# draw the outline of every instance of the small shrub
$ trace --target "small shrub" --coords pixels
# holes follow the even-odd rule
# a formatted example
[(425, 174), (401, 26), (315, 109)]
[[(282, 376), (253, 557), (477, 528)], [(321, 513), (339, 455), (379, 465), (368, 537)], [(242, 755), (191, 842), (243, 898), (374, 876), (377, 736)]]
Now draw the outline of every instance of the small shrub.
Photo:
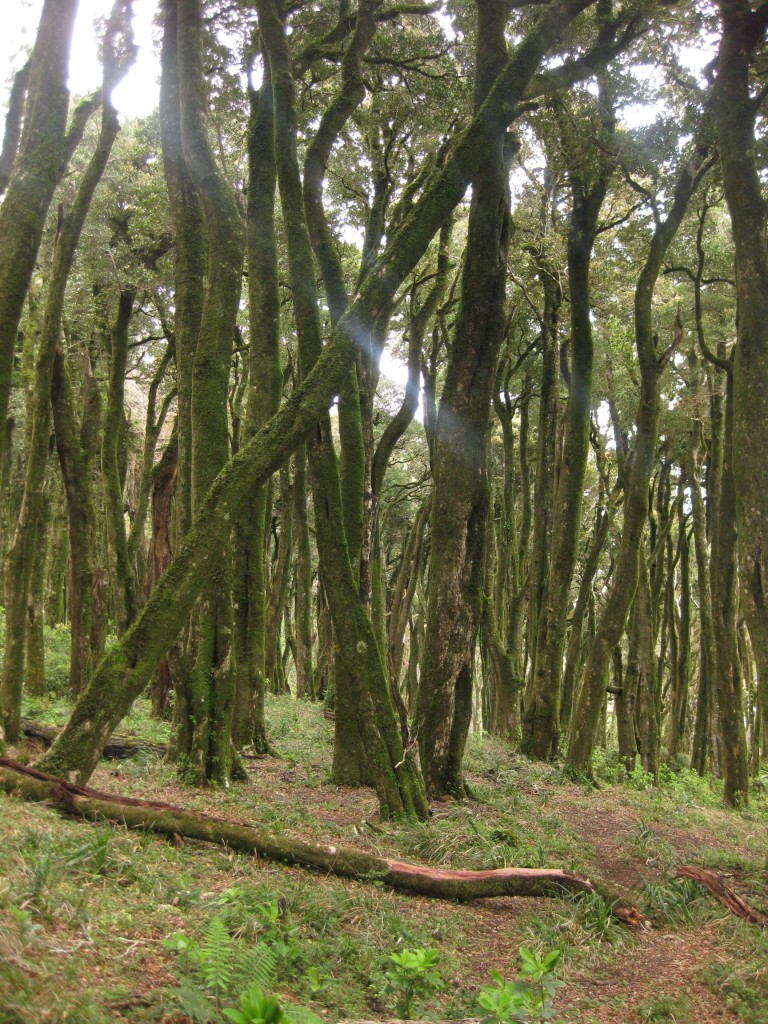
[(560, 957), (560, 950), (553, 950), (542, 958), (524, 947), (520, 947), (522, 965), (519, 978), (508, 983), (498, 971), (494, 970), (490, 973), (495, 984), (483, 987), (478, 998), (479, 1007), (486, 1013), (480, 1024), (508, 1024), (512, 1022), (536, 1020), (550, 1020), (554, 1015), (553, 1001), (556, 991), (563, 983), (557, 980), (554, 972)]
[(400, 953), (391, 954), (389, 958), (392, 966), (384, 972), (387, 982), (386, 991), (394, 993), (396, 997), (396, 1010), (401, 1019), (410, 1020), (414, 1009), (422, 1009), (427, 1001), (444, 985), (437, 967), (439, 956), (437, 948), (423, 948), (405, 949)]

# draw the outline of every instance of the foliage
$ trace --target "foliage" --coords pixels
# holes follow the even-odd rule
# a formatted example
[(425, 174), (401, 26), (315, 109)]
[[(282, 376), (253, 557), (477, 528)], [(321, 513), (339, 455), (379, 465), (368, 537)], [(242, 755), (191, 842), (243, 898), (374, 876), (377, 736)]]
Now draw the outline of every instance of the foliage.
[(692, 926), (699, 920), (711, 913), (711, 906), (699, 884), (692, 879), (684, 878), (673, 878), (664, 883), (646, 882), (643, 887), (642, 904), (644, 912), (652, 921), (666, 925), (682, 924)]
[(391, 965), (385, 972), (387, 983), (386, 991), (396, 994), (396, 1011), (402, 1019), (411, 1020), (413, 1010), (422, 1010), (429, 999), (442, 988), (444, 983), (437, 967), (440, 957), (437, 949), (421, 947), (391, 954), (389, 958)]
[(574, 894), (572, 901), (576, 907), (578, 920), (581, 926), (590, 938), (598, 944), (604, 942), (610, 945), (620, 944), (625, 940), (626, 931), (612, 913), (614, 904), (607, 901), (597, 892), (582, 892)]
[[(290, 1005), (282, 1006), (278, 997), (264, 993), (273, 983), (278, 957), (268, 938), (254, 945), (233, 939), (221, 917), (215, 915), (208, 924), (201, 942), (179, 931), (164, 940), (163, 945), (177, 954), (185, 976), (179, 988), (179, 1000), (186, 1013), (201, 1024), (213, 1019), (211, 1003), (207, 997), (213, 999), (216, 1013), (222, 1013), (236, 1024), (318, 1024), (322, 1020), (305, 1008)], [(239, 1009), (232, 1007), (222, 1008), (222, 1001), (239, 991)], [(225, 907), (237, 890), (225, 890), (220, 901)]]
[(481, 1024), (507, 1024), (514, 1021), (549, 1020), (554, 1016), (553, 1000), (557, 990), (563, 983), (556, 979), (554, 972), (560, 958), (560, 950), (554, 950), (542, 957), (522, 946), (519, 951), (522, 964), (519, 978), (508, 983), (499, 971), (493, 969), (490, 974), (495, 984), (484, 986), (478, 998), (479, 1007), (486, 1013)]

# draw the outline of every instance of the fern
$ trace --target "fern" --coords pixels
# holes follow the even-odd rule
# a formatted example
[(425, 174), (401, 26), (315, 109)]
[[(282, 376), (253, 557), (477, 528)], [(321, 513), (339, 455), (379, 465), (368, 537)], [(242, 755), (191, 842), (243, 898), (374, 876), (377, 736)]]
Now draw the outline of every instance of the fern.
[(211, 1005), (207, 998), (195, 988), (188, 984), (183, 983), (178, 988), (177, 995), (180, 1007), (189, 1019), (196, 1024), (210, 1024), (216, 1019)]
[(290, 1004), (286, 1004), (283, 1008), (283, 1020), (288, 1024), (324, 1024), (323, 1019), (307, 1008)]
[(200, 969), (206, 988), (214, 994), (218, 1008), (221, 996), (230, 989), (234, 974), (232, 939), (220, 917), (214, 917), (208, 925), (201, 948), (201, 955)]
[(236, 988), (244, 988), (256, 983), (263, 991), (273, 986), (276, 964), (276, 957), (272, 950), (266, 945), (260, 943), (254, 946), (248, 947), (241, 951), (236, 959), (235, 974)]

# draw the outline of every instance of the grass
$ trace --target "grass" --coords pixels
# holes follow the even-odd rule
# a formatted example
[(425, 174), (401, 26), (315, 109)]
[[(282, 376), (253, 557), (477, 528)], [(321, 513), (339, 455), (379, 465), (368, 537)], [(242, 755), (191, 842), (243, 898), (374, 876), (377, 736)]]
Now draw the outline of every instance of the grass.
[[(767, 938), (731, 917), (696, 888), (671, 877), (677, 864), (687, 861), (721, 869), (740, 868), (745, 886), (765, 885), (767, 817), (760, 799), (747, 813), (726, 812), (718, 805), (717, 788), (682, 769), (654, 787), (641, 778), (611, 781), (607, 757), (599, 790), (573, 785), (556, 766), (531, 763), (493, 740), (470, 737), (466, 766), (478, 800), (461, 805), (440, 804), (429, 824), (378, 825), (374, 797), (367, 791), (340, 790), (328, 783), (333, 729), (318, 707), (270, 696), (266, 708), (276, 757), (251, 762), (248, 783), (225, 790), (195, 790), (180, 784), (171, 766), (148, 756), (101, 765), (94, 784), (129, 795), (156, 797), (260, 825), (276, 833), (337, 842), (436, 865), (485, 868), (509, 865), (565, 867), (611, 885), (618, 861), (638, 875), (634, 899), (654, 928), (634, 936), (616, 924), (604, 899), (486, 901), (467, 907), (403, 896), (380, 887), (342, 882), (193, 843), (172, 845), (151, 835), (62, 819), (46, 808), (0, 796), (0, 1023), (47, 1021), (98, 1024), (119, 1020), (176, 1024), (193, 1019), (188, 985), (195, 976), (163, 942), (178, 932), (201, 944), (217, 919), (231, 940), (233, 959), (264, 943), (275, 953), (274, 991), (331, 1021), (347, 1018), (384, 1019), (395, 1010), (385, 976), (393, 951), (438, 947), (445, 986), (435, 996), (433, 1013), (446, 1017), (478, 1016), (477, 996), (493, 968), (514, 978), (520, 945), (541, 954), (561, 950), (563, 981), (561, 1021), (693, 1021), (690, 983), (730, 1018), (768, 1024)], [(656, 929), (678, 937), (691, 961), (685, 991), (671, 970), (649, 979), (650, 988), (640, 989), (627, 976), (633, 962), (653, 955)], [(169, 725), (150, 720), (147, 701), (139, 701), (120, 732), (164, 742)], [(52, 693), (47, 704), (28, 702), (25, 714), (59, 724), (66, 718), (67, 702)], [(703, 934), (718, 954), (708, 960), (699, 954)], [(237, 1005), (235, 991), (222, 991), (223, 1005)], [(595, 990), (592, 978), (619, 989)]]

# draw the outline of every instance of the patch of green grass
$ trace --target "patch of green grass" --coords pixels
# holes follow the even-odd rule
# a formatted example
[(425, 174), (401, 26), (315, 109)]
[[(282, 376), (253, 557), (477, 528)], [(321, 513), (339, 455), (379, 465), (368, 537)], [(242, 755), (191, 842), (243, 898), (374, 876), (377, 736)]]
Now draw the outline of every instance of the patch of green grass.
[(699, 884), (690, 879), (677, 877), (664, 882), (648, 882), (644, 884), (640, 901), (644, 914), (654, 923), (667, 926), (682, 925), (692, 927), (711, 918), (713, 913), (713, 905), (711, 900)]
[(768, 933), (747, 922), (735, 919), (729, 920), (727, 937), (723, 936), (722, 952), (717, 961), (709, 966), (704, 974), (704, 980), (713, 991), (724, 995), (730, 1009), (738, 1015), (739, 1019), (752, 1024), (768, 1024)]
[(655, 996), (641, 1003), (637, 1009), (641, 1021), (656, 1024), (695, 1024), (696, 1019), (692, 1012), (688, 998), (685, 994)]

